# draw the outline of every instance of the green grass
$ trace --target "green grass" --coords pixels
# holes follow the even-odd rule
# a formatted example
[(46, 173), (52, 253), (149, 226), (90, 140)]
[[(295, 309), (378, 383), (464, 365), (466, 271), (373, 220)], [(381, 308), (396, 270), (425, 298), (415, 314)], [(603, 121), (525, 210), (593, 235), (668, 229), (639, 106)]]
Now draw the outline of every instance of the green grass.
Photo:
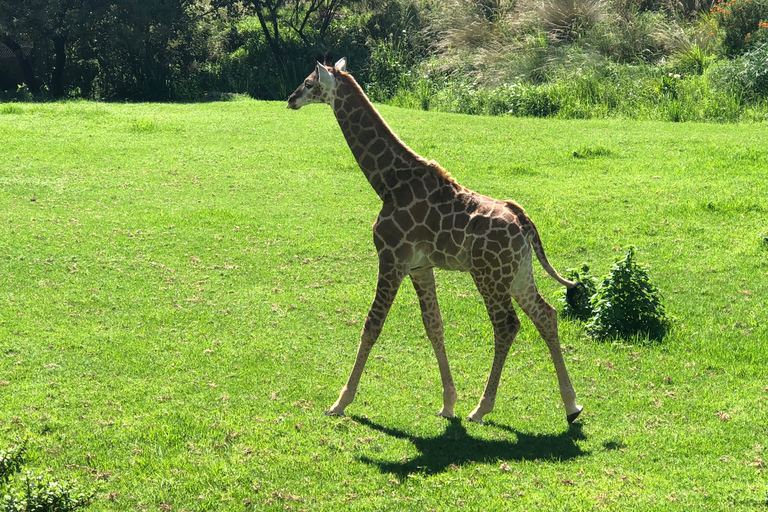
[(698, 122), (732, 123), (737, 122), (765, 122), (768, 118), (767, 86), (762, 79), (766, 51), (732, 60), (720, 60), (703, 74), (690, 73), (671, 62), (664, 65), (636, 65), (607, 63), (581, 66), (571, 62), (558, 66), (543, 83), (531, 82), (519, 76), (502, 85), (478, 85), (475, 74), (469, 79), (461, 74), (447, 80), (442, 73), (420, 76), (414, 73), (400, 83), (396, 92), (387, 102), (393, 106), (453, 113), (570, 119), (616, 119), (648, 121)]
[[(637, 247), (637, 262), (648, 263), (675, 327), (662, 344), (590, 342), (579, 322), (561, 321), (561, 340), (580, 403), (586, 407), (578, 426), (568, 430), (546, 348), (527, 318), (505, 368), (496, 408), (484, 426), (435, 418), (441, 399), (439, 375), (409, 283), (402, 288), (347, 419), (323, 417), (348, 375), (375, 284), (376, 261), (369, 231), (380, 203), (354, 162), (328, 107), (314, 106), (290, 113), (282, 103), (237, 101), (196, 105), (24, 104), (0, 110), (0, 429), (0, 449), (28, 440), (27, 470), (46, 470), (98, 490), (91, 510), (627, 510), (766, 510), (768, 423), (768, 298), (768, 154), (765, 125), (709, 125), (617, 121), (574, 121), (474, 117), (380, 108), (394, 130), (421, 155), (438, 160), (464, 185), (487, 195), (518, 200), (538, 225), (551, 261), (560, 271), (588, 262), (594, 275), (603, 275), (630, 244)], [(476, 406), (492, 360), (491, 326), (467, 274), (437, 272), (448, 350), (459, 394), (457, 413), (464, 417)], [(558, 286), (536, 269), (541, 292), (552, 298)]]

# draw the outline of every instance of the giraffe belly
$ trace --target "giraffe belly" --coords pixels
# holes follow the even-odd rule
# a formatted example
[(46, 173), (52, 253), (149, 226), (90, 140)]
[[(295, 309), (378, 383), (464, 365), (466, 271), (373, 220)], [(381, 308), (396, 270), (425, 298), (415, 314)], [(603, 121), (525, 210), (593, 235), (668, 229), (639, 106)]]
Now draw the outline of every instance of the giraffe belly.
[(446, 270), (461, 271), (468, 271), (470, 262), (470, 252), (463, 249), (452, 253), (447, 253), (439, 250), (434, 247), (427, 247), (425, 243), (424, 245), (416, 248), (410, 261), (410, 266), (411, 270), (416, 270), (426, 268), (438, 268)]

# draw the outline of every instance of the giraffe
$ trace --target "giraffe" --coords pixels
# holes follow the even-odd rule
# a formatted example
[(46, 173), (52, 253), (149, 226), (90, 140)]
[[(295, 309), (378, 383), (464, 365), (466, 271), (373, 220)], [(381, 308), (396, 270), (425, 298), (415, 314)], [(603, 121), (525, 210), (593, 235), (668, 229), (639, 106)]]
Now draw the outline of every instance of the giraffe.
[(341, 59), (331, 67), (318, 62), (314, 70), (289, 98), (287, 107), (296, 110), (310, 103), (325, 103), (331, 106), (355, 159), (383, 204), (373, 228), (374, 243), (378, 254), (378, 279), (374, 300), (366, 318), (352, 371), (337, 400), (325, 414), (344, 415), (346, 407), (353, 401), (368, 357), (382, 330), (387, 315), (405, 276), (409, 276), (416, 291), (425, 329), (436, 357), (442, 382), (443, 406), (436, 415), (453, 419), (457, 394), (445, 350), (443, 322), (435, 289), (434, 268), (469, 272), (485, 304), (494, 331), (494, 357), (489, 377), (478, 405), (469, 415), (468, 420), (479, 423), (493, 410), (503, 366), (514, 339), (520, 328), (520, 322), (512, 303), (512, 298), (532, 321), (548, 347), (555, 369), (568, 423), (572, 423), (581, 412), (564, 362), (558, 337), (557, 312), (538, 292), (533, 276), (532, 259), (534, 254), (547, 273), (571, 292), (580, 284), (562, 278), (547, 260), (538, 231), (522, 207), (513, 201), (503, 201), (484, 196), (461, 186), (439, 165), (416, 154), (395, 135), (346, 69), (346, 59)]

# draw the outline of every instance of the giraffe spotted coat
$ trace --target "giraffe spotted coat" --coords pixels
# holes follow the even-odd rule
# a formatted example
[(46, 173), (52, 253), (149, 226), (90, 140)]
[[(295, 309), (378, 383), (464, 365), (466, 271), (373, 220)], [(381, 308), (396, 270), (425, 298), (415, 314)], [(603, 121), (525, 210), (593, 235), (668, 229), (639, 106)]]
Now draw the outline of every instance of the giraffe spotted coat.
[(534, 254), (550, 276), (570, 289), (577, 284), (561, 277), (547, 261), (538, 232), (523, 208), (513, 201), (503, 201), (484, 196), (461, 186), (439, 165), (416, 154), (395, 135), (370, 102), (352, 76), (345, 71), (346, 62), (343, 58), (331, 68), (318, 63), (314, 71), (289, 98), (288, 107), (296, 110), (309, 103), (325, 103), (331, 106), (344, 136), (358, 164), (382, 202), (382, 209), (373, 227), (373, 237), (379, 260), (379, 271), (375, 298), (366, 318), (357, 355), (349, 379), (327, 414), (342, 415), (353, 400), (367, 359), (379, 335), (403, 279), (409, 275), (418, 296), (423, 322), (437, 359), (443, 387), (443, 407), (437, 415), (453, 417), (457, 396), (444, 346), (443, 325), (435, 289), (434, 268), (469, 272), (482, 296), (494, 330), (494, 359), (485, 390), (478, 405), (469, 415), (470, 420), (480, 422), (493, 408), (504, 363), (512, 343), (521, 325), (512, 303), (512, 298), (531, 319), (548, 346), (555, 368), (568, 421), (572, 422), (581, 412), (562, 357), (558, 336), (556, 311), (539, 294), (533, 277), (532, 260)]

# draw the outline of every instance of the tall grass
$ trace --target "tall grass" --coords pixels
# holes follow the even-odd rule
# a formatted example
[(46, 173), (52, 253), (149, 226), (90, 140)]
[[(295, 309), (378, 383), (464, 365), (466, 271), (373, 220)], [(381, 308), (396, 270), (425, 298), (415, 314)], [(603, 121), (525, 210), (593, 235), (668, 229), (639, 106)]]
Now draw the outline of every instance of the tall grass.
[(399, 89), (389, 102), (396, 106), (466, 114), (530, 116), (567, 119), (620, 118), (639, 120), (665, 120), (677, 122), (695, 121), (708, 122), (768, 121), (768, 105), (762, 93), (756, 92), (766, 81), (761, 73), (745, 61), (725, 61), (711, 65), (699, 61), (698, 65), (707, 67), (704, 73), (684, 75), (674, 72), (674, 67), (656, 67), (606, 62), (570, 73), (560, 73), (545, 83), (532, 83), (522, 80), (491, 87), (479, 87), (470, 77), (449, 79), (426, 76), (416, 79), (410, 87)]
[[(432, 21), (441, 35), (433, 60), (402, 70), (398, 81), (388, 80), (390, 95), (378, 94), (375, 99), (404, 107), (457, 113), (586, 119), (609, 117), (630, 119), (723, 122), (768, 120), (768, 79), (768, 45), (754, 44), (749, 52), (731, 59), (725, 58), (718, 16), (704, 11), (704, 5), (693, 1), (655, 9), (649, 4), (617, 0), (548, 0), (544, 2), (492, 2), (484, 3), (446, 2), (445, 15)], [(404, 62), (398, 48), (391, 48), (392, 57), (378, 56), (382, 61)], [(370, 90), (382, 93), (384, 89), (373, 84)]]

